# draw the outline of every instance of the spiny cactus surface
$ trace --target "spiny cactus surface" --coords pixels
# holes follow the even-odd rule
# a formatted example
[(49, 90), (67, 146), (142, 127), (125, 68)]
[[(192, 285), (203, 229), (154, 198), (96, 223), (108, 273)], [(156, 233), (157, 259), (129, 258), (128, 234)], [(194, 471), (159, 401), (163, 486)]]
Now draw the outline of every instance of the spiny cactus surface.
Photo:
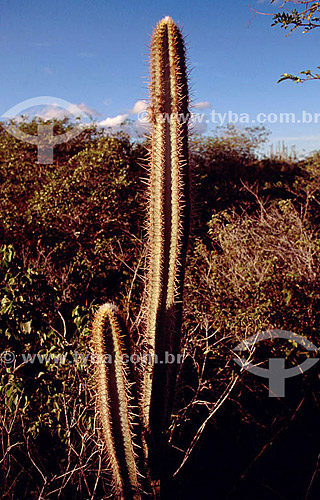
[[(180, 341), (184, 270), (188, 238), (189, 222), (188, 105), (189, 101), (187, 83), (184, 42), (180, 30), (170, 17), (165, 17), (157, 25), (153, 33), (151, 49), (151, 79), (150, 83), (152, 128), (148, 193), (148, 265), (146, 285), (143, 339), (144, 353), (148, 362), (134, 372), (131, 365), (123, 366), (123, 354), (135, 354), (128, 330), (121, 320), (116, 307), (107, 303), (98, 310), (93, 323), (93, 338), (95, 353), (98, 360), (95, 373), (100, 420), (116, 498), (137, 500), (143, 497), (159, 498), (159, 472), (164, 455), (164, 432), (168, 424), (172, 408)], [(111, 362), (98, 362), (103, 359), (111, 356)], [(138, 404), (138, 412), (133, 406)], [(170, 363), (166, 363), (170, 355)]]
[(189, 226), (189, 174), (188, 151), (188, 110), (189, 98), (188, 93), (184, 43), (180, 30), (170, 17), (166, 17), (157, 24), (152, 36), (151, 53), (151, 79), (150, 83), (152, 130), (150, 158), (148, 242), (149, 255), (147, 285), (146, 331), (145, 338), (151, 356), (156, 355), (158, 363), (148, 365), (146, 370), (143, 391), (143, 407), (144, 423), (146, 427), (157, 433), (162, 431), (168, 423), (172, 405), (176, 368), (176, 362), (171, 365), (165, 364), (165, 353), (173, 354), (175, 358), (179, 351), (181, 323), (184, 268)]
[(112, 485), (117, 498), (139, 500), (141, 490), (138, 477), (137, 460), (137, 455), (134, 444), (136, 438), (133, 429), (136, 410), (133, 406), (133, 398), (131, 391), (130, 383), (128, 379), (130, 367), (126, 363), (126, 351), (124, 343), (126, 339), (122, 338), (124, 326), (121, 322), (117, 308), (111, 304), (107, 303), (100, 307), (95, 316), (92, 330), (96, 361), (96, 372), (95, 376), (98, 400), (98, 407), (107, 457), (112, 475)]

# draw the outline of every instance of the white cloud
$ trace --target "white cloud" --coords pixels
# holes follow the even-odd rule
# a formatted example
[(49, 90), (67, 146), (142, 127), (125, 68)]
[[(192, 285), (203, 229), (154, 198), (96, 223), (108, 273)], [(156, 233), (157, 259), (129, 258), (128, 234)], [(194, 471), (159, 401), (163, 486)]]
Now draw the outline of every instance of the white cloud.
[(90, 116), (100, 116), (100, 113), (94, 109), (89, 107), (84, 103), (81, 103), (77, 105), (72, 105), (67, 109), (72, 113), (74, 113), (74, 115), (77, 115), (79, 109), (85, 113)]
[(202, 134), (206, 132), (208, 128), (208, 124), (209, 120), (208, 119), (200, 120), (198, 119), (197, 115), (193, 115), (195, 116), (191, 116), (190, 122), (190, 130), (192, 134)]
[(79, 116), (79, 110), (86, 114), (88, 116), (101, 115), (97, 111), (89, 107), (85, 103), (75, 104), (70, 104), (67, 108), (63, 108), (57, 104), (54, 103), (49, 105), (43, 106), (40, 110), (36, 111), (35, 116), (39, 117), (45, 120), (56, 119), (62, 119), (66, 117), (70, 117), (68, 118)]
[[(123, 123), (130, 115), (138, 115), (142, 112), (146, 110), (148, 106), (147, 102), (143, 100), (139, 100), (135, 102), (135, 103), (132, 109), (130, 109), (127, 113), (118, 115), (113, 117), (109, 117), (99, 123), (100, 126), (107, 127), (117, 127)], [(140, 131), (144, 128), (145, 130), (144, 124), (137, 120), (135, 128)], [(103, 102), (107, 105), (111, 103), (111, 99), (107, 99)]]
[(51, 104), (53, 105), (49, 105), (45, 106), (40, 110), (35, 113), (35, 116), (41, 118), (45, 120), (50, 120), (55, 118), (58, 119), (62, 119), (66, 117), (70, 117), (71, 113), (67, 109), (63, 109), (57, 105), (55, 104)]
[(146, 101), (142, 100), (137, 100), (132, 109), (130, 110), (130, 114), (138, 114), (141, 112), (146, 110), (148, 106), (148, 104)]
[(211, 103), (208, 101), (201, 101), (203, 102), (199, 102), (193, 105), (194, 108), (201, 109), (201, 110), (208, 109), (212, 107)]
[(122, 123), (128, 118), (129, 114), (121, 114), (114, 117), (109, 117), (99, 123), (100, 126), (105, 127), (114, 127), (118, 126)]
[(144, 120), (139, 120), (138, 118), (135, 123), (135, 128), (138, 133), (143, 135), (146, 134), (150, 133), (151, 129), (151, 123)]
[[(126, 113), (120, 114), (113, 117), (109, 117), (99, 122), (99, 126), (110, 128), (116, 128), (120, 126), (130, 115), (138, 115), (142, 112), (146, 110), (148, 106), (147, 102), (143, 100), (137, 100), (131, 110)], [(129, 126), (131, 132), (139, 134), (143, 134), (147, 130), (148, 126), (144, 123), (138, 119), (135, 123)], [(104, 104), (108, 105), (113, 101), (108, 98), (104, 100)]]

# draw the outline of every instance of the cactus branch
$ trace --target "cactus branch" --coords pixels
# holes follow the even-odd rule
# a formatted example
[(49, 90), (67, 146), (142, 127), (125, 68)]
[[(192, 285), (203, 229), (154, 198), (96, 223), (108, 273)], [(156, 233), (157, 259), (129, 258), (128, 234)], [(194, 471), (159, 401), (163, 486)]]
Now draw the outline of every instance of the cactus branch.
[(96, 383), (98, 399), (98, 406), (107, 456), (109, 463), (113, 486), (117, 498), (140, 500), (140, 486), (138, 478), (137, 461), (137, 454), (134, 449), (133, 416), (134, 412), (132, 406), (133, 397), (128, 378), (128, 368), (124, 363), (125, 359), (123, 357), (125, 353), (124, 340), (121, 336), (120, 318), (116, 307), (107, 303), (100, 307), (95, 316), (92, 329), (96, 360)]

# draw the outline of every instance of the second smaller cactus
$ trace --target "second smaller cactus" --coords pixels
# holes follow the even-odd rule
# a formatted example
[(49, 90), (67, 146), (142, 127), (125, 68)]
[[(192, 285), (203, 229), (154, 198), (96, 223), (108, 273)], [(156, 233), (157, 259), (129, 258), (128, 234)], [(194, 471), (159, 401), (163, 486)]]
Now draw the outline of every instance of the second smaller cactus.
[(98, 407), (107, 457), (112, 477), (112, 486), (117, 499), (141, 500), (141, 475), (139, 478), (138, 466), (142, 467), (143, 457), (139, 460), (138, 451), (142, 452), (142, 446), (138, 448), (139, 438), (137, 434), (142, 428), (136, 420), (138, 411), (135, 406), (136, 400), (134, 393), (134, 384), (130, 370), (130, 365), (125, 362), (130, 353), (124, 342), (129, 341), (125, 325), (116, 307), (108, 303), (100, 307), (95, 316), (92, 329), (94, 349), (96, 358), (95, 378), (97, 390)]

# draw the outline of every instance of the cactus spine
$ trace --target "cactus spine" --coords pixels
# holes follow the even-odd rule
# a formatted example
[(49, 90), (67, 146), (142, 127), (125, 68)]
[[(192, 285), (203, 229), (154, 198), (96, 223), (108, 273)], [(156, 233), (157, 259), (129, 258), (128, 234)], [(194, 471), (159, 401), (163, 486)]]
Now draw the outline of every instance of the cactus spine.
[[(148, 193), (148, 265), (146, 285), (143, 347), (149, 361), (143, 369), (131, 374), (139, 378), (134, 383), (130, 383), (130, 367), (124, 367), (121, 359), (125, 351), (124, 340), (128, 340), (127, 352), (133, 354), (128, 333), (121, 337), (120, 322), (116, 308), (108, 303), (102, 306), (96, 314), (93, 324), (93, 339), (95, 352), (99, 360), (111, 354), (112, 363), (98, 363), (95, 374), (102, 431), (113, 480), (116, 498), (138, 500), (144, 495), (141, 490), (147, 490), (154, 498), (159, 496), (158, 483), (151, 481), (150, 476), (159, 479), (164, 447), (164, 432), (168, 424), (172, 408), (177, 365), (176, 360), (180, 345), (184, 270), (189, 228), (188, 108), (189, 101), (187, 83), (184, 42), (180, 31), (170, 17), (166, 17), (157, 24), (152, 36), (151, 53), (151, 80), (150, 84), (152, 128)], [(144, 472), (144, 487), (140, 485), (138, 467), (143, 470), (147, 461), (152, 470)], [(139, 415), (134, 415), (132, 401), (139, 405)], [(174, 356), (174, 364), (165, 363), (167, 354)], [(134, 448), (134, 439), (139, 445), (139, 457)], [(132, 431), (136, 422), (136, 436)]]
[(184, 267), (189, 225), (189, 184), (188, 161), (188, 94), (184, 43), (180, 31), (171, 18), (167, 17), (158, 23), (152, 37), (151, 54), (151, 80), (150, 85), (152, 122), (151, 153), (149, 187), (149, 213), (148, 230), (149, 258), (147, 285), (146, 340), (151, 356), (158, 355), (158, 364), (149, 364), (146, 369), (143, 391), (143, 412), (145, 426), (153, 432), (159, 433), (166, 427), (171, 411), (175, 377), (176, 365), (165, 365), (165, 351), (176, 356), (179, 350), (181, 322)]

